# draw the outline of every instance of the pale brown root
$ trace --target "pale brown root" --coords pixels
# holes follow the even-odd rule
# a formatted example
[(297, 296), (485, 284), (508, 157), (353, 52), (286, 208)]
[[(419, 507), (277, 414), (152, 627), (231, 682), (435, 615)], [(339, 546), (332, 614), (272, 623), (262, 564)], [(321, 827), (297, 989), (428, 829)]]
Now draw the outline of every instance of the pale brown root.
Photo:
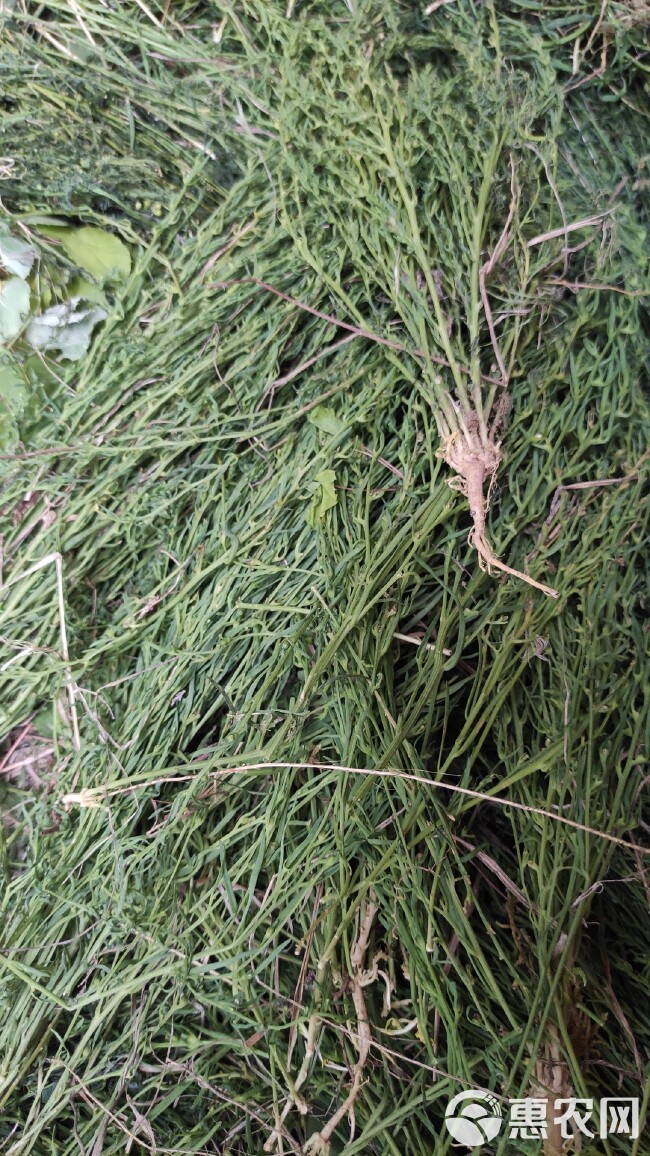
[(551, 597), (558, 598), (558, 591), (505, 564), (495, 554), (486, 535), (486, 515), (490, 500), (485, 495), (486, 478), (492, 485), (500, 459), (500, 444), (490, 441), (484, 444), (477, 433), (454, 433), (445, 439), (439, 454), (455, 472), (456, 477), (451, 484), (460, 489), (467, 498), (474, 526), (469, 537), (469, 542), (477, 551), (480, 567), (491, 573), (493, 567), (520, 580)]
[(539, 582), (523, 572), (511, 567), (504, 563), (494, 554), (490, 545), (484, 536), (479, 539), (474, 531), (470, 536), (470, 544), (474, 546), (479, 556), (479, 566), (483, 560), (489, 572), (492, 567), (519, 579), (550, 597), (559, 598), (559, 591)]

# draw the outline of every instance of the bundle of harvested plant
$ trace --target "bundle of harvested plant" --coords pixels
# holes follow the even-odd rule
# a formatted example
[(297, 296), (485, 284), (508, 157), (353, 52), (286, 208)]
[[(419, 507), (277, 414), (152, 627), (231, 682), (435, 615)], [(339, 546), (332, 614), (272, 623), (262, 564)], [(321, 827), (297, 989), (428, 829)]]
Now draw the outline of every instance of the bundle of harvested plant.
[[(554, 597), (558, 592), (498, 560), (486, 536), (486, 511), (501, 457), (500, 432), (511, 401), (510, 382), (521, 376), (520, 349), (537, 330), (547, 297), (539, 286), (550, 257), (537, 255), (554, 208), (548, 175), (559, 125), (560, 97), (547, 64), (532, 75), (522, 66), (502, 67), (481, 39), (469, 13), (462, 14), (429, 37), (426, 60), (415, 67), (405, 41), (376, 24), (361, 42), (333, 28), (318, 37), (309, 23), (297, 27), (282, 62), (277, 127), (281, 151), (277, 163), (283, 218), (303, 259), (317, 272), (347, 316), (368, 328), (379, 321), (384, 340), (389, 332), (411, 383), (431, 403), (440, 438), (439, 454), (454, 472), (452, 484), (466, 495), (474, 525), (470, 538), (482, 565), (513, 574)], [(302, 60), (311, 61), (310, 87), (302, 84)], [(538, 144), (540, 122), (549, 130), (543, 145)], [(589, 222), (572, 222), (571, 228), (589, 229)], [(517, 33), (521, 52), (526, 33)]]

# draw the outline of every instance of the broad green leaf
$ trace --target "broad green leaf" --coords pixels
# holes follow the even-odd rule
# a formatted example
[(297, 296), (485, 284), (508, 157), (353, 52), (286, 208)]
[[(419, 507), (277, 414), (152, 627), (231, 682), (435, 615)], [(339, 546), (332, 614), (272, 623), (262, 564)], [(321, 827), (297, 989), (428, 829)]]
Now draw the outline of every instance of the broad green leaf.
[(121, 240), (108, 231), (94, 227), (66, 228), (48, 227), (42, 230), (47, 236), (59, 241), (67, 256), (77, 265), (88, 273), (101, 284), (111, 281), (122, 281), (130, 274), (131, 260), (128, 248)]
[(19, 333), (24, 318), (29, 311), (29, 304), (30, 292), (29, 287), (21, 277), (15, 276), (0, 284), (0, 341), (10, 341)]
[(94, 305), (89, 308), (79, 305), (80, 298), (74, 297), (69, 302), (51, 307), (38, 317), (32, 319), (26, 331), (26, 339), (35, 348), (43, 350), (58, 350), (63, 358), (74, 361), (80, 359), (88, 350), (93, 327), (107, 316), (106, 310)]
[(0, 263), (6, 271), (19, 277), (25, 279), (29, 274), (36, 256), (36, 251), (29, 243), (10, 235), (0, 235)]
[(68, 287), (68, 290), (71, 297), (77, 297), (85, 300), (105, 307), (107, 303), (105, 295), (97, 285), (81, 275), (73, 277)]
[(345, 423), (339, 419), (332, 408), (320, 403), (308, 415), (307, 420), (317, 428), (323, 432), (335, 435), (345, 429)]
[(318, 522), (328, 510), (337, 505), (338, 498), (334, 486), (336, 475), (334, 470), (326, 469), (317, 474), (314, 481), (310, 486), (312, 493), (312, 500), (306, 516), (309, 524), (312, 528), (316, 528)]

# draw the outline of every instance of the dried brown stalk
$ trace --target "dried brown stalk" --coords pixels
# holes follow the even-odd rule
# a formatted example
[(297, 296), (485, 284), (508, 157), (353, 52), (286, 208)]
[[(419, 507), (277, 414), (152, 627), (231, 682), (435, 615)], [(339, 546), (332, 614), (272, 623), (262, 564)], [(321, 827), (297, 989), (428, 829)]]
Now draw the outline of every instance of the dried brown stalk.
[(369, 937), (378, 907), (372, 894), (365, 905), (358, 936), (351, 953), (352, 972), (349, 983), (357, 1020), (357, 1032), (355, 1043), (358, 1053), (358, 1059), (352, 1071), (352, 1082), (348, 1096), (321, 1131), (310, 1137), (303, 1149), (304, 1156), (329, 1156), (331, 1136), (340, 1122), (347, 1114), (350, 1118), (352, 1136), (354, 1132), (354, 1105), (361, 1088), (363, 1072), (372, 1043), (372, 1037), (365, 1004), (364, 987), (375, 978), (375, 972), (365, 972), (365, 962)]
[[(566, 1151), (561, 1125), (556, 1122), (555, 1104), (557, 1100), (568, 1100), (576, 1095), (570, 1079), (568, 1066), (562, 1055), (558, 1028), (550, 1022), (547, 1026), (547, 1036), (544, 1042), (542, 1056), (535, 1065), (535, 1077), (531, 1087), (532, 1097), (540, 1097), (547, 1100), (546, 1135), (543, 1144), (543, 1156), (563, 1156)], [(577, 1153), (582, 1149), (580, 1131), (573, 1135), (571, 1152)]]

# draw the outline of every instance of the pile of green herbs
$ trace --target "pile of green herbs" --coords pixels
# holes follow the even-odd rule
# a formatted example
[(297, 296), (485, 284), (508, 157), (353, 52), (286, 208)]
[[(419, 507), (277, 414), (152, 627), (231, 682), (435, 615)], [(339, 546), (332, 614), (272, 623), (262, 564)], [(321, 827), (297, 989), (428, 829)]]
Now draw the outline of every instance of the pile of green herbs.
[[(3, 587), (0, 603), (3, 848), (0, 1056), (0, 1150), (9, 1153), (368, 1153), (422, 1156), (451, 1149), (443, 1110), (457, 1090), (489, 1088), (499, 1097), (638, 1095), (643, 1121), (649, 1093), (647, 778), (648, 687), (644, 675), (648, 518), (644, 505), (646, 445), (648, 69), (642, 4), (541, 3), (401, 5), (138, 3), (3, 4), (3, 233), (30, 245), (38, 259), (28, 290), (33, 315), (47, 307), (37, 273), (64, 307), (82, 278), (104, 296), (88, 352), (72, 361), (59, 346), (34, 354), (25, 322), (2, 351), (9, 444), (2, 455)], [(477, 564), (467, 504), (441, 454), (441, 424), (462, 412), (464, 389), (502, 441), (487, 521), (495, 554), (560, 591), (557, 600)], [(55, 229), (108, 231), (129, 250), (129, 270), (104, 281)], [(491, 334), (479, 277), (508, 225), (508, 248), (488, 275)], [(518, 1151), (556, 1156), (561, 1143), (551, 1125), (546, 1141), (518, 1141)], [(643, 1153), (643, 1136), (605, 1140), (598, 1151)], [(510, 1152), (506, 1131), (485, 1152)], [(370, 1036), (358, 1028), (361, 991)], [(353, 1112), (339, 1115), (357, 1081)]]

